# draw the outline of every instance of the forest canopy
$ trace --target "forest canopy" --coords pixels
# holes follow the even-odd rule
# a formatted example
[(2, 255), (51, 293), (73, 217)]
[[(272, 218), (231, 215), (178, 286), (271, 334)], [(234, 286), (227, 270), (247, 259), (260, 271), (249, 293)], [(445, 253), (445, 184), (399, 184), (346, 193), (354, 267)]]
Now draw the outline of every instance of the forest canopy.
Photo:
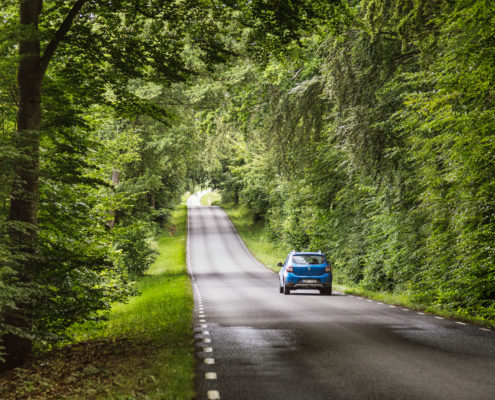
[(6, 366), (20, 364), (31, 352), (62, 340), (72, 324), (104, 318), (112, 302), (123, 301), (135, 294), (133, 282), (148, 269), (154, 258), (153, 238), (166, 222), (171, 209), (188, 187), (208, 184), (221, 191), (224, 201), (246, 204), (264, 221), (275, 241), (299, 250), (322, 249), (332, 261), (337, 281), (373, 290), (403, 292), (417, 301), (466, 315), (493, 320), (495, 316), (495, 115), (494, 108), (495, 50), (495, 5), (489, 0), (436, 1), (410, 0), (314, 1), (309, 0), (201, 1), (5, 0), (0, 11), (0, 311), (1, 356)]

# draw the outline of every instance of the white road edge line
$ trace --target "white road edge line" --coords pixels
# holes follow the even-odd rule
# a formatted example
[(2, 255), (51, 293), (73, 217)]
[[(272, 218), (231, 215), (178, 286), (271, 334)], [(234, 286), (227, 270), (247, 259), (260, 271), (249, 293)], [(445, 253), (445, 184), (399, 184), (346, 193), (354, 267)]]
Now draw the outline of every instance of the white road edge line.
[(491, 332), (491, 330), (486, 328), (479, 328), (480, 330), (488, 332)]
[(214, 358), (205, 358), (204, 361), (205, 364), (215, 364)]
[(456, 321), (456, 324), (463, 325), (464, 326), (468, 324), (462, 322)]
[(220, 395), (218, 391), (214, 390), (211, 390), (207, 392), (207, 396), (209, 400), (216, 400), (220, 399)]
[(206, 372), (205, 375), (205, 379), (209, 379), (212, 380), (217, 379), (217, 376), (215, 372)]

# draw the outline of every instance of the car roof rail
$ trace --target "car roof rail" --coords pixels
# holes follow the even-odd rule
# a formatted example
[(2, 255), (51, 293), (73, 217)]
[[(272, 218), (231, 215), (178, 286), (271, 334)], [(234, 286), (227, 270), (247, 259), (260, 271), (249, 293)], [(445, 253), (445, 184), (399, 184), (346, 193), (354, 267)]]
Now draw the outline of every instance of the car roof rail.
[(297, 251), (295, 250), (291, 250), (290, 253), (295, 253)]
[(317, 253), (322, 254), (322, 251), (320, 250), (317, 251), (319, 252)]

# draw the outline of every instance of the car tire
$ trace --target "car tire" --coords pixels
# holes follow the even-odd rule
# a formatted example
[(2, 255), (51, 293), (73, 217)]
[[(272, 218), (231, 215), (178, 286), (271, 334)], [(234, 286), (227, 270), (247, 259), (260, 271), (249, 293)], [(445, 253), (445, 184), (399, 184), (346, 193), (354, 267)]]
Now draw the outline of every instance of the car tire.
[(320, 294), (323, 295), (328, 295), (328, 296), (332, 295), (332, 289), (322, 289), (321, 291), (320, 289)]
[(283, 289), (284, 295), (290, 295), (290, 289), (285, 286), (284, 287)]
[(279, 293), (281, 293), (281, 295), (284, 291), (284, 290), (283, 286), (279, 286)]

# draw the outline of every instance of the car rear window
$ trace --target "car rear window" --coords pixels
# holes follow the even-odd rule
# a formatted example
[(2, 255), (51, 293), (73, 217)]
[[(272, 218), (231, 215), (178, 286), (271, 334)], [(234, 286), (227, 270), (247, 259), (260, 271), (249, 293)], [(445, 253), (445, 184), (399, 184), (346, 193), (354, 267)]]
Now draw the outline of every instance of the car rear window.
[(321, 255), (294, 255), (293, 258), (293, 262), (294, 264), (307, 265), (314, 265), (321, 264), (325, 263), (325, 256)]

